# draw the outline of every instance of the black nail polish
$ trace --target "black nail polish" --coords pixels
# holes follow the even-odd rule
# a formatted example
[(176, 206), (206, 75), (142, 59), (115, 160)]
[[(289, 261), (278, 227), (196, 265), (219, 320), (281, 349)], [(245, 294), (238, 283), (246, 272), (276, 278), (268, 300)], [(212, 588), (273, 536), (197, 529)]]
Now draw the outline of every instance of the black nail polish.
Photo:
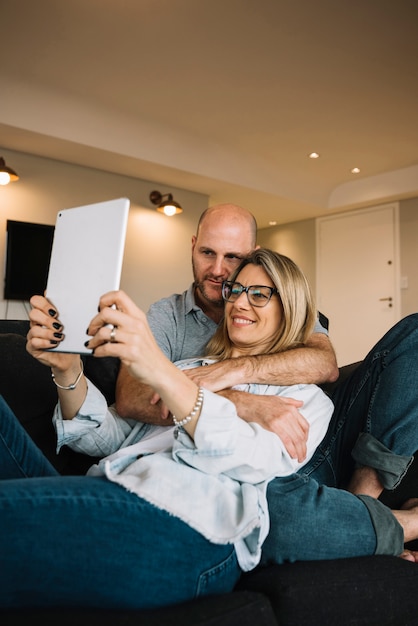
[(85, 342), (84, 345), (86, 347), (88, 347), (89, 343), (89, 340)]
[(55, 317), (57, 313), (56, 312), (54, 309), (49, 309), (48, 312), (51, 317)]
[(57, 328), (57, 330), (62, 328), (62, 325), (60, 323), (56, 322), (55, 321), (52, 325), (56, 330)]
[(54, 334), (54, 338), (55, 337), (59, 339), (61, 339), (63, 336), (63, 334), (59, 332), (55, 332)]
[(59, 344), (58, 343), (58, 341), (54, 340), (50, 340), (50, 344), (55, 345)]

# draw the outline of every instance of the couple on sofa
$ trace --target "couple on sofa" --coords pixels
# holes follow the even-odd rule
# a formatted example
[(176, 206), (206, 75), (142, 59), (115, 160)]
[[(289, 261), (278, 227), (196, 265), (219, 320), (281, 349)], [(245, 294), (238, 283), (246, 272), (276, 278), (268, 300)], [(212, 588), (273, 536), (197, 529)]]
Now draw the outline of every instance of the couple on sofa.
[[(100, 312), (89, 327), (96, 356), (118, 356), (131, 374), (156, 390), (179, 424), (164, 451), (150, 456), (146, 436), (155, 428), (120, 418), (83, 375), (78, 356), (43, 351), (60, 338), (59, 321), (45, 298), (33, 297), (28, 351), (52, 368), (60, 399), (55, 418), (59, 442), (101, 456), (117, 451), (115, 456), (91, 470), (88, 477), (60, 477), (28, 439), (6, 406), (2, 406), (2, 447), (0, 467), (2, 480), (0, 553), (5, 567), (0, 586), (0, 606), (108, 606), (139, 607), (170, 604), (199, 595), (232, 589), (241, 571), (255, 567), (260, 557), (260, 547), (272, 521), (263, 549), (263, 562), (305, 558), (305, 548), (320, 547), (315, 559), (360, 554), (400, 554), (404, 540), (415, 538), (418, 513), (414, 509), (392, 512), (370, 495), (354, 495), (339, 489), (319, 488), (313, 476), (327, 484), (343, 486), (352, 465), (350, 451), (355, 446), (358, 465), (370, 468), (378, 484), (391, 487), (401, 480), (417, 447), (413, 437), (414, 385), (407, 386), (389, 406), (390, 386), (408, 370), (416, 343), (415, 318), (401, 321), (360, 369), (359, 378), (339, 391), (338, 406), (324, 439), (333, 408), (326, 395), (313, 385), (272, 386), (248, 385), (245, 390), (259, 394), (276, 394), (290, 401), (301, 398), (300, 414), (310, 422), (307, 453), (303, 462), (288, 453), (278, 437), (254, 423), (243, 422), (230, 401), (208, 391), (199, 391), (196, 383), (177, 368), (159, 351), (145, 317), (123, 293), (103, 296)], [(225, 320), (211, 346), (211, 358), (218, 359), (289, 350), (307, 342), (316, 313), (305, 279), (287, 258), (269, 251), (258, 251), (244, 261), (224, 285)], [(322, 525), (315, 528), (313, 513)], [(363, 469), (356, 484), (361, 486)]]
[[(93, 467), (86, 477), (61, 477), (33, 444), (6, 406), (2, 404), (0, 474), (3, 480), (0, 498), (0, 551), (3, 567), (0, 576), (0, 606), (86, 606), (141, 608), (178, 602), (197, 596), (232, 590), (242, 570), (252, 569), (259, 562), (263, 540), (263, 562), (300, 558), (298, 552), (319, 529), (331, 553), (318, 558), (356, 554), (401, 554), (404, 540), (402, 524), (409, 533), (406, 519), (418, 517), (414, 509), (392, 512), (372, 497), (329, 488), (319, 489), (313, 476), (327, 484), (328, 467), (344, 481), (345, 457), (355, 433), (363, 433), (354, 447), (361, 466), (375, 467), (383, 484), (392, 486), (403, 477), (418, 442), (414, 442), (413, 405), (408, 411), (382, 412), (392, 393), (385, 392), (386, 399), (373, 420), (373, 410), (355, 423), (331, 419), (333, 408), (329, 399), (316, 385), (266, 386), (248, 384), (246, 390), (302, 400), (301, 412), (310, 424), (306, 458), (303, 463), (289, 455), (276, 434), (239, 418), (232, 402), (202, 388), (166, 358), (158, 347), (144, 315), (123, 292), (102, 296), (99, 313), (89, 326), (90, 346), (97, 356), (118, 356), (131, 375), (154, 388), (175, 417), (176, 429), (165, 428), (172, 436), (158, 453), (150, 454), (147, 446), (156, 427), (120, 418), (83, 374), (78, 355), (44, 351), (56, 342), (59, 320), (49, 302), (41, 296), (32, 297), (31, 328), (28, 337), (28, 352), (51, 367), (60, 398), (54, 418), (59, 442), (91, 454), (114, 455)], [(305, 278), (291, 260), (269, 250), (258, 250), (244, 260), (223, 287), (225, 317), (208, 349), (212, 360), (298, 348), (311, 333), (315, 319), (315, 307)], [(413, 348), (418, 329), (415, 318), (404, 320), (393, 329), (380, 357), (377, 349), (367, 368), (375, 375), (373, 385), (385, 389), (385, 376), (389, 369), (391, 384), (396, 386), (395, 373)], [(313, 528), (312, 510), (323, 516), (321, 529)], [(314, 503), (310, 495), (328, 498), (329, 508)], [(411, 386), (406, 384), (402, 395), (396, 394), (399, 406)], [(283, 517), (293, 518), (292, 525), (283, 524)], [(339, 440), (339, 450), (326, 442)], [(350, 407), (359, 397), (348, 399)]]

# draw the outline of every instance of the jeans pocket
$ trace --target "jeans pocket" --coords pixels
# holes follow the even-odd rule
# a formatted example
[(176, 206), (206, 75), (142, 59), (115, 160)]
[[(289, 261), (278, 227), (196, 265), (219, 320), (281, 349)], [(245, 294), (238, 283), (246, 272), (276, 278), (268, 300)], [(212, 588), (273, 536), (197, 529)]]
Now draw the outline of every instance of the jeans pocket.
[(234, 547), (231, 545), (231, 550), (228, 556), (218, 563), (205, 570), (199, 575), (196, 593), (196, 597), (201, 596), (228, 592), (232, 590), (240, 577), (242, 573), (238, 563)]

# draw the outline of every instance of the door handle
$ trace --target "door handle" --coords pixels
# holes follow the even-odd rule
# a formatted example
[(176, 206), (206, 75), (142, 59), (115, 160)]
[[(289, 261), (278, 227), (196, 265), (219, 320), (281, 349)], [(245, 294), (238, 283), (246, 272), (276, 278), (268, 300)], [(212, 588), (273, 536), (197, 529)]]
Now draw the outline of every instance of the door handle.
[(387, 306), (391, 307), (393, 306), (392, 303), (393, 298), (391, 297), (387, 297), (383, 298), (380, 298), (379, 301), (388, 301), (389, 303), (389, 305)]

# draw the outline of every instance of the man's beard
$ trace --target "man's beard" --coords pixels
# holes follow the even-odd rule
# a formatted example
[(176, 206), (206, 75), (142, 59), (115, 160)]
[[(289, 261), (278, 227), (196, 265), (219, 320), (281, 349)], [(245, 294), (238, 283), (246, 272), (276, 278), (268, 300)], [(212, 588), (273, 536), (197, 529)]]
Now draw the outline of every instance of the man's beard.
[[(216, 298), (210, 297), (206, 291), (204, 282), (195, 282), (195, 286), (198, 291), (199, 291), (201, 298), (205, 300), (215, 306), (222, 308), (224, 307), (224, 303), (221, 292), (220, 293), (220, 297)], [(220, 282), (220, 286), (221, 288), (221, 284)]]

